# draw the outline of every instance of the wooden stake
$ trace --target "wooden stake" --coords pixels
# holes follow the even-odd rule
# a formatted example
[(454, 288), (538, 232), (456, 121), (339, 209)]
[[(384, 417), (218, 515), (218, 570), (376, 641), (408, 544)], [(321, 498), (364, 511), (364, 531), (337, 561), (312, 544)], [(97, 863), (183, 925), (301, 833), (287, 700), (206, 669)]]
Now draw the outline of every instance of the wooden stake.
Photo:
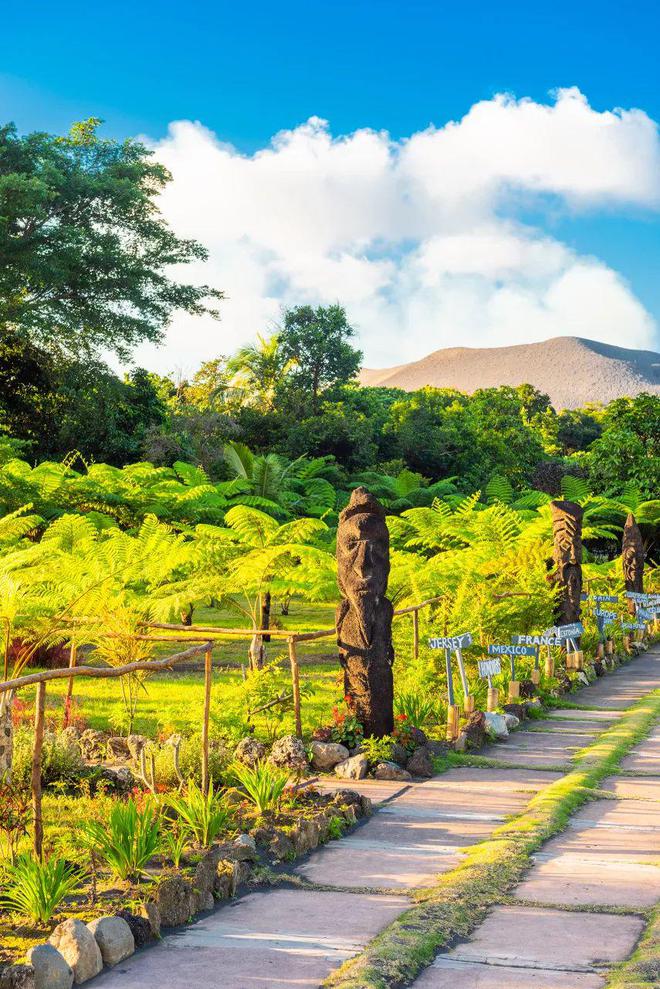
[(34, 729), (35, 733), (32, 760), (31, 784), (33, 816), (33, 845), (35, 857), (41, 861), (43, 854), (43, 829), (42, 806), (41, 763), (44, 731), (45, 709), (46, 683), (41, 681), (37, 686)]
[(539, 685), (541, 678), (541, 672), (539, 668), (535, 667), (531, 672), (531, 680), (534, 685)]
[(487, 694), (487, 711), (492, 712), (496, 710), (498, 706), (499, 700), (499, 688), (489, 687)]
[(459, 731), (459, 727), (460, 709), (458, 705), (450, 704), (447, 710), (447, 734), (446, 736), (448, 741), (453, 741), (458, 737)]
[(296, 733), (297, 737), (302, 738), (301, 712), (300, 693), (299, 671), (296, 648), (296, 639), (292, 637), (288, 639), (288, 647), (291, 671), (294, 707)]
[(468, 694), (464, 699), (464, 714), (469, 715), (474, 712), (475, 708), (475, 700), (474, 695)]
[(202, 791), (207, 794), (210, 786), (209, 771), (209, 726), (212, 678), (212, 651), (210, 648), (205, 651), (205, 659), (204, 672), (205, 680), (204, 705), (202, 731), (202, 763), (201, 768), (202, 784)]
[(510, 702), (514, 702), (518, 700), (520, 696), (520, 685), (519, 681), (510, 680), (508, 688), (508, 699)]
[[(68, 727), (70, 720), (74, 678), (70, 677), (68, 681), (64, 710), (64, 722), (63, 727)], [(73, 639), (70, 644), (69, 669), (74, 669), (77, 662), (77, 647)]]
[(545, 673), (546, 677), (551, 678), (554, 676), (555, 666), (555, 661), (548, 647), (548, 651), (545, 662)]
[(419, 613), (417, 608), (412, 612), (413, 618), (413, 655), (415, 660), (417, 660), (419, 656)]

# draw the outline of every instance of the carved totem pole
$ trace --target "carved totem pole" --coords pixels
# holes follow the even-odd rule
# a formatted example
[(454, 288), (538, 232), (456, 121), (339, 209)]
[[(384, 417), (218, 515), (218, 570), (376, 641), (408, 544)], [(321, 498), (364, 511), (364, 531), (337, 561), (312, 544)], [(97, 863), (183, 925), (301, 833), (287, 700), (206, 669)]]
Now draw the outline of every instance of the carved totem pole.
[(364, 487), (353, 490), (348, 506), (340, 514), (337, 538), (338, 583), (342, 598), (335, 613), (340, 662), (344, 670), (344, 693), (351, 698), (351, 705), (367, 736), (381, 737), (393, 731), (393, 686), (392, 603), (385, 597), (390, 567), (389, 554), (389, 535), (382, 507)]
[[(631, 512), (627, 517), (624, 527), (622, 541), (622, 568), (626, 591), (643, 592), (644, 548), (641, 533), (634, 516)], [(634, 615), (636, 608), (634, 600), (628, 600), (628, 612)]]
[(583, 509), (575, 503), (568, 501), (552, 501), (550, 504), (552, 517), (554, 549), (553, 554), (555, 569), (552, 579), (561, 589), (557, 610), (558, 624), (570, 624), (579, 620), (581, 609), (582, 573), (582, 541), (581, 537)]

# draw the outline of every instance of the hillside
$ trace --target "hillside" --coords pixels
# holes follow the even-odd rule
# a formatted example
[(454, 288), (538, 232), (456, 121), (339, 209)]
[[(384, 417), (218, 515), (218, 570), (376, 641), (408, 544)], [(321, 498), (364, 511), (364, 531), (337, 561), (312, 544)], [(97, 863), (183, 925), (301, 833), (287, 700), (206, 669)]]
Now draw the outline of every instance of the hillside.
[(579, 407), (588, 402), (608, 402), (621, 396), (634, 396), (643, 391), (660, 394), (660, 353), (617, 347), (577, 337), (556, 337), (541, 343), (494, 348), (452, 348), (438, 350), (415, 362), (385, 369), (363, 369), (359, 378), (363, 385), (398, 387), (410, 392), (427, 385), (453, 388), (470, 393), (480, 388), (529, 383), (548, 394), (556, 409)]

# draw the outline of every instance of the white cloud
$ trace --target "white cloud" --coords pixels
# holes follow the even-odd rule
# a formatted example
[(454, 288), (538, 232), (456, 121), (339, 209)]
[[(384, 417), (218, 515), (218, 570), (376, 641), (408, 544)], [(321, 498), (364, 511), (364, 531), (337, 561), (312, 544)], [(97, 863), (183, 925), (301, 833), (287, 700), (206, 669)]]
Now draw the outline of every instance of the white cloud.
[(475, 104), (464, 118), (393, 143), (386, 133), (362, 130), (334, 139), (326, 122), (314, 117), (298, 128), (277, 134), (269, 146), (251, 156), (242, 155), (197, 122), (176, 122), (154, 150), (175, 178), (162, 197), (162, 210), (179, 234), (199, 238), (210, 250), (209, 262), (189, 267), (184, 276), (211, 282), (227, 292), (220, 323), (178, 315), (161, 350), (142, 348), (135, 358), (153, 367), (193, 369), (200, 361), (229, 351), (273, 325), (285, 305), (341, 301), (358, 329), (368, 366), (407, 362), (445, 345), (489, 346), (539, 340), (558, 335), (580, 335), (629, 346), (653, 347), (655, 324), (618, 274), (596, 258), (581, 256), (543, 231), (520, 223), (520, 206), (546, 201), (573, 212), (660, 207), (660, 146), (656, 124), (640, 110), (596, 112), (577, 89), (560, 90), (548, 105), (502, 96)]

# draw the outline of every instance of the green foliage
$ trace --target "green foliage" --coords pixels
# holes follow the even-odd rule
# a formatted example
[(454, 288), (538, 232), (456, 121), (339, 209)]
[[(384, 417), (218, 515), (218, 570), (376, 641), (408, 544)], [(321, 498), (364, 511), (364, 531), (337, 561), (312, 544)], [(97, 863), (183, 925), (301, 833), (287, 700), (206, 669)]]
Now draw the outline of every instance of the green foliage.
[(260, 814), (269, 811), (277, 811), (289, 778), (287, 772), (262, 760), (253, 767), (235, 761), (229, 768), (229, 774), (239, 783), (248, 799), (255, 807)]
[(206, 794), (193, 779), (189, 779), (185, 793), (178, 796), (169, 796), (167, 801), (169, 808), (176, 814), (181, 831), (188, 835), (190, 839), (203, 848), (209, 847), (221, 831), (226, 829), (231, 819), (230, 811), (223, 799), (213, 789), (212, 784)]
[(92, 119), (74, 127), (66, 138), (38, 132), (21, 136), (12, 123), (0, 128), (0, 328), (11, 327), (22, 336), (76, 354), (108, 347), (124, 357), (141, 340), (159, 341), (172, 312), (178, 308), (196, 314), (211, 312), (204, 300), (223, 297), (215, 289), (175, 281), (167, 276), (173, 266), (203, 260), (207, 253), (197, 242), (177, 238), (160, 215), (156, 199), (171, 178), (166, 169), (154, 160), (152, 152), (138, 142), (105, 140), (97, 137), (98, 120)]
[(28, 919), (35, 923), (45, 924), (50, 920), (63, 900), (74, 892), (80, 884), (80, 873), (62, 859), (51, 856), (42, 862), (27, 854), (18, 857), (15, 863), (6, 867), (2, 878), (3, 890), (0, 896), (0, 908), (10, 911)]
[(617, 399), (609, 404), (603, 415), (602, 423), (603, 431), (601, 437), (592, 444), (587, 459), (591, 479), (597, 491), (621, 492), (627, 484), (635, 484), (646, 498), (654, 498), (658, 492), (658, 480), (660, 473), (660, 400), (658, 396), (642, 393), (636, 397)]
[[(45, 732), (41, 761), (41, 777), (43, 786), (52, 786), (56, 784), (69, 788), (75, 788), (86, 775), (86, 767), (82, 759), (78, 745), (68, 737), (56, 732)], [(31, 728), (16, 728), (14, 736), (14, 752), (12, 770), (12, 778), (17, 787), (28, 790), (30, 784), (32, 753), (34, 734)]]
[(396, 692), (394, 700), (394, 709), (396, 714), (404, 715), (408, 723), (414, 727), (423, 728), (426, 723), (432, 720), (437, 720), (438, 712), (437, 705), (433, 699), (429, 697), (427, 693), (415, 690)]
[(158, 815), (154, 804), (148, 800), (140, 810), (135, 800), (131, 798), (125, 802), (113, 802), (107, 821), (84, 821), (80, 828), (80, 837), (86, 846), (105, 863), (118, 878), (123, 880), (137, 878), (142, 874), (147, 864), (160, 848), (160, 825)]
[(386, 735), (380, 738), (372, 737), (364, 738), (361, 744), (361, 751), (367, 758), (371, 767), (375, 766), (378, 762), (390, 760), (391, 759), (393, 747), (395, 743), (395, 739), (391, 735)]

